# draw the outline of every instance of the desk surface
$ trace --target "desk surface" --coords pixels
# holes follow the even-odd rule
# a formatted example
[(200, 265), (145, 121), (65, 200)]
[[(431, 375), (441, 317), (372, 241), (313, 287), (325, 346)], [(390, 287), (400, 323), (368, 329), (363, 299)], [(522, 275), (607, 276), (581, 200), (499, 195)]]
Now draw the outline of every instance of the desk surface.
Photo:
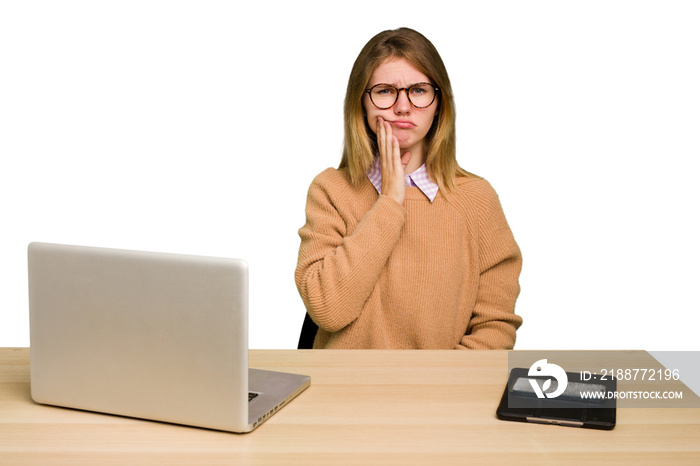
[(675, 409), (631, 408), (619, 409), (616, 429), (604, 431), (501, 421), (494, 414), (507, 379), (507, 351), (341, 351), (251, 350), (250, 367), (310, 374), (313, 385), (254, 432), (247, 434), (233, 434), (39, 405), (30, 401), (28, 348), (0, 348), (0, 464), (102, 464), (305, 464), (480, 464), (518, 466), (525, 464), (700, 464), (700, 409)]

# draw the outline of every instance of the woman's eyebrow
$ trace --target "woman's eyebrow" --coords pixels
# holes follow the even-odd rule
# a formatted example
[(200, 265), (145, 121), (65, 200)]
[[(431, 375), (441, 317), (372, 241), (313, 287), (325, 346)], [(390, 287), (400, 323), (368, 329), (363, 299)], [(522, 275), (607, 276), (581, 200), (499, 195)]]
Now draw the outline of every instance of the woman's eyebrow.
[[(371, 84), (367, 87), (370, 88), (377, 85), (382, 84), (390, 85), (398, 89), (402, 87), (396, 83), (378, 82), (379, 83)], [(426, 83), (431, 84), (427, 81), (417, 81), (417, 82), (406, 85), (405, 88), (408, 88), (413, 86), (417, 84)]]

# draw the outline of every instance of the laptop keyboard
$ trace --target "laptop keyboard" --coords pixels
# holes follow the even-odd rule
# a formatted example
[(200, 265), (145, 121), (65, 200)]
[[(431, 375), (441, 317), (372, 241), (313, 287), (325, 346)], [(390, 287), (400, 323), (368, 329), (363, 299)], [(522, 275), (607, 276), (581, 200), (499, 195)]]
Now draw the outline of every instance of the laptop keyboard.
[(248, 397), (249, 395), (249, 397), (248, 401), (250, 402), (260, 394), (253, 392), (249, 392)]

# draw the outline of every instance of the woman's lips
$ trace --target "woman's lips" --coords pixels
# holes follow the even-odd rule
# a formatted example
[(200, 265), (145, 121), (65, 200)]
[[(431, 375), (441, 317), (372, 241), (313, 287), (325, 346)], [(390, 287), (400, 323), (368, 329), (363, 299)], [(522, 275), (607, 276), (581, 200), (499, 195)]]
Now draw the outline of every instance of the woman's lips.
[(409, 121), (405, 120), (393, 120), (395, 121), (390, 121), (391, 124), (399, 128), (405, 128), (403, 129), (411, 128), (415, 126), (415, 124)]

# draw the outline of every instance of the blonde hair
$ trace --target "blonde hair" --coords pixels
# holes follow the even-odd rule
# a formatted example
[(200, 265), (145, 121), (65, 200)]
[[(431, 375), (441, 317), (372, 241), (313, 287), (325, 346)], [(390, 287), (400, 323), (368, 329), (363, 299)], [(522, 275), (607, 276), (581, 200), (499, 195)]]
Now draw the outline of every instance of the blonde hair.
[(344, 125), (345, 135), (342, 159), (338, 169), (347, 169), (352, 184), (359, 185), (366, 177), (367, 172), (372, 164), (377, 150), (376, 137), (369, 127), (365, 116), (362, 100), (367, 86), (372, 75), (378, 66), (388, 59), (404, 58), (424, 74), (428, 76), (439, 89), (437, 117), (426, 136), (428, 150), (425, 163), (431, 178), (447, 191), (455, 187), (455, 177), (471, 175), (458, 165), (456, 160), (455, 107), (450, 81), (442, 59), (433, 45), (425, 36), (407, 27), (382, 32), (373, 37), (362, 49), (353, 66), (348, 83), (344, 107)]

